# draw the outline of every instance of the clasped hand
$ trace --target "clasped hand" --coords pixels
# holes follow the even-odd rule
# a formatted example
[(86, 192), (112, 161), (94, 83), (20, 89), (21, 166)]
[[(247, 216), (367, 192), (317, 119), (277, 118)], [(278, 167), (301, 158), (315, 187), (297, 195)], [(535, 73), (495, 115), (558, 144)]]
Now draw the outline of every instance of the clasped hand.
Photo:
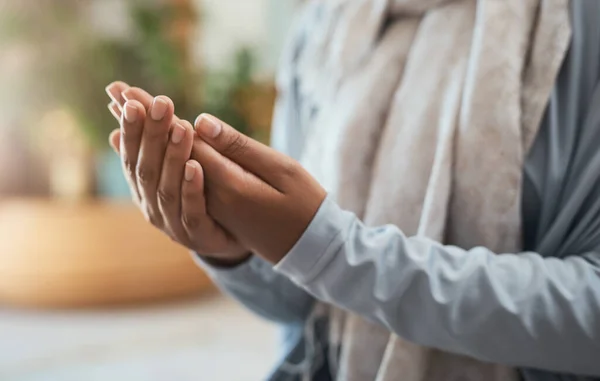
[(254, 252), (273, 263), (278, 263), (299, 239), (313, 218), (326, 195), (324, 189), (294, 160), (240, 133), (225, 123), (210, 115), (202, 115), (195, 121), (195, 130), (189, 122), (180, 119), (175, 115), (173, 102), (166, 96), (153, 97), (142, 89), (131, 87), (121, 82), (116, 82), (106, 87), (111, 100), (109, 108), (121, 126), (110, 135), (110, 144), (120, 156), (134, 201), (149, 222), (177, 242), (222, 265), (236, 265)]

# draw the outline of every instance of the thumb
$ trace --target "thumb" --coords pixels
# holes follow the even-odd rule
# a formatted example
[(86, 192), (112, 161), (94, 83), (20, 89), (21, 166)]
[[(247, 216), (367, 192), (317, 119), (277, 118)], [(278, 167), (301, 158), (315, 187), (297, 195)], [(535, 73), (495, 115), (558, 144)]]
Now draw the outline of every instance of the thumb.
[(293, 165), (292, 159), (261, 143), (241, 133), (222, 121), (211, 115), (206, 114), (202, 114), (196, 119), (195, 126), (199, 136), (219, 153), (253, 174), (278, 190), (285, 187), (284, 180)]

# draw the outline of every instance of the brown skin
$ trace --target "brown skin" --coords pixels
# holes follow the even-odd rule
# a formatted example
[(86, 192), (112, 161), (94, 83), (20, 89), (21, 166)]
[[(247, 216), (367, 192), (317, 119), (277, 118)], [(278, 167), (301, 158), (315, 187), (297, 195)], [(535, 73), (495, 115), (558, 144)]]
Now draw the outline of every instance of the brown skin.
[[(155, 139), (161, 141), (157, 134), (141, 134), (138, 158), (135, 168), (156, 168), (163, 162), (159, 182), (153, 181), (155, 176), (146, 176), (146, 181), (131, 179), (130, 184), (137, 184), (137, 191), (140, 195), (140, 204), (152, 223), (184, 245), (202, 254), (233, 265), (247, 258), (249, 249), (273, 263), (279, 262), (298, 240), (307, 227), (326, 196), (324, 189), (294, 160), (246, 136), (214, 117), (203, 114), (195, 123), (198, 134), (191, 145), (191, 160), (187, 161), (190, 151), (188, 139), (171, 148), (177, 159), (166, 160), (159, 143), (144, 144), (144, 139)], [(152, 120), (144, 119), (144, 125), (129, 126), (123, 117), (121, 132), (116, 131), (111, 134), (111, 143), (122, 156), (125, 168), (132, 168), (135, 145), (122, 138), (132, 131), (137, 132), (151, 128), (168, 133), (172, 120), (159, 126)], [(122, 101), (111, 89), (114, 85), (121, 91), (126, 85), (114, 84), (109, 87), (109, 94), (121, 111), (135, 100), (151, 114), (152, 97), (139, 89), (125, 90)], [(149, 217), (157, 210), (152, 208), (153, 197), (166, 204), (159, 208), (160, 217)], [(177, 224), (181, 224), (186, 234), (177, 234)], [(180, 183), (181, 192), (175, 191)], [(176, 124), (181, 122), (173, 115)], [(167, 189), (169, 197), (163, 197)], [(166, 152), (172, 147), (169, 142)], [(132, 171), (125, 171), (132, 177)]]
[[(326, 192), (313, 177), (294, 160), (240, 133), (232, 127), (212, 116), (204, 115), (196, 123), (196, 128), (201, 138), (195, 140), (192, 156), (202, 167), (207, 179), (206, 192), (207, 208), (210, 215), (235, 236), (246, 246), (272, 263), (278, 263), (299, 239), (310, 223), (326, 196)], [(211, 131), (215, 129), (221, 131), (215, 136)]]
[[(109, 139), (111, 145), (120, 156), (126, 178), (129, 184), (133, 199), (149, 222), (179, 243), (205, 257), (216, 265), (223, 266), (235, 266), (250, 257), (250, 251), (241, 245), (226, 231), (222, 228), (206, 213), (203, 177), (201, 173), (190, 181), (184, 181), (184, 169), (190, 157), (194, 138), (193, 128), (190, 123), (179, 119), (174, 113), (172, 102), (166, 97), (156, 97), (167, 102), (167, 108), (163, 118), (155, 122), (151, 117), (154, 98), (142, 89), (130, 87), (122, 82), (114, 82), (106, 88), (111, 101), (109, 109), (122, 126), (112, 132)], [(174, 144), (173, 137), (178, 129), (181, 140)], [(130, 122), (122, 115), (126, 109)]]

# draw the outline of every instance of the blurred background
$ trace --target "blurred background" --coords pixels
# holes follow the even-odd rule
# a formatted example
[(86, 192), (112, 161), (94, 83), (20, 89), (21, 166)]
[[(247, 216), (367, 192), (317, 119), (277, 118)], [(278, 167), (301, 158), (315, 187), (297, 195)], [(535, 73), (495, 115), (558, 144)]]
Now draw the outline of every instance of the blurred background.
[(131, 202), (117, 156), (107, 147), (108, 133), (118, 126), (107, 109), (106, 84), (118, 79), (143, 88), (154, 94), (168, 94), (175, 102), (177, 115), (192, 121), (201, 112), (213, 113), (249, 135), (267, 142), (275, 93), (273, 78), (284, 39), (298, 0), (0, 0), (0, 211), (0, 381), (107, 380), (256, 380), (264, 378), (275, 358), (278, 336), (275, 327), (253, 316), (219, 294), (188, 253), (148, 225)]

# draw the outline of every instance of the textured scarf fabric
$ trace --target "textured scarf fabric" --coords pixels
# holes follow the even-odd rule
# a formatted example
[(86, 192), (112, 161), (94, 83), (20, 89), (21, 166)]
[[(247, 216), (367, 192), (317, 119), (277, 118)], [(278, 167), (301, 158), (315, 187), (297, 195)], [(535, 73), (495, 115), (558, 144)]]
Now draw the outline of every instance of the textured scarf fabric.
[[(481, 245), (497, 252), (518, 252), (521, 248), (521, 180), (525, 154), (534, 137), (569, 42), (570, 34), (568, 0), (313, 0), (307, 6), (303, 24), (310, 26), (298, 64), (302, 119), (309, 129), (301, 162), (343, 207), (354, 212), (369, 225), (395, 224), (408, 235), (424, 235), (441, 242), (467, 248)], [(388, 381), (515, 380), (516, 373), (508, 368), (414, 345), (359, 317), (331, 308), (320, 306), (315, 313), (327, 313), (331, 319), (330, 340), (342, 348), (341, 355), (330, 358), (338, 381)]]

